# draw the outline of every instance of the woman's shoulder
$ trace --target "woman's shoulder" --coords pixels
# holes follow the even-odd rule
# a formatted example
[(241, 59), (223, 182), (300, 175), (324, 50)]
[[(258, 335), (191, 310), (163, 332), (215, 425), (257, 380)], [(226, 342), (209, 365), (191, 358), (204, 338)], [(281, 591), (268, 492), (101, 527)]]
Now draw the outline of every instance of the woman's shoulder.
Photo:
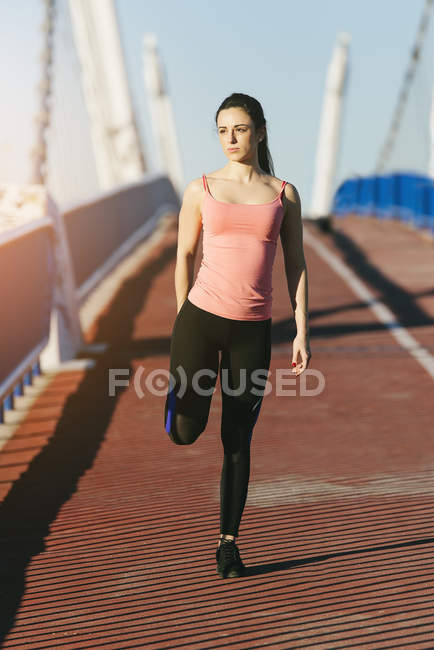
[(296, 186), (291, 182), (290, 181), (286, 181), (285, 189), (284, 194), (289, 200), (294, 201), (298, 199), (299, 195)]
[(283, 195), (291, 201), (294, 201), (298, 195), (297, 189), (293, 183), (286, 179), (279, 178), (274, 176), (268, 175), (269, 183), (277, 193), (282, 189), (283, 182), (285, 185)]
[(199, 197), (202, 193), (204, 185), (203, 184), (203, 176), (200, 176), (191, 180), (185, 187), (184, 192), (184, 196), (194, 197), (195, 196)]

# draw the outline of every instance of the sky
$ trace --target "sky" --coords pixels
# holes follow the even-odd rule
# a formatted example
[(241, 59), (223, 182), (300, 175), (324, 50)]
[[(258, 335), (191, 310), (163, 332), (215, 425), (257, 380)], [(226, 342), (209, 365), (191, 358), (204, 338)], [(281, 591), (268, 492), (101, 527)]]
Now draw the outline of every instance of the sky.
[[(327, 69), (339, 31), (350, 33), (349, 74), (344, 106), (335, 186), (348, 175), (372, 173), (389, 127), (416, 34), (425, 0), (303, 0), (270, 0), (266, 4), (255, 0), (219, 0), (218, 4), (209, 0), (115, 0), (134, 107), (149, 168), (153, 170), (156, 158), (143, 79), (142, 58), (142, 38), (147, 31), (156, 34), (176, 123), (185, 182), (224, 166), (227, 161), (215, 132), (214, 115), (224, 97), (236, 91), (254, 95), (262, 104), (267, 122), (269, 144), (276, 176), (296, 185), (305, 211), (310, 207), (316, 148)], [(0, 2), (0, 78), (3, 91), (0, 106), (0, 182), (28, 182), (30, 173), (30, 150), (36, 138), (37, 85), (41, 68), (43, 0), (17, 0), (13, 3)], [(51, 175), (55, 197), (69, 201), (97, 193), (91, 141), (80, 82), (79, 65), (68, 21), (67, 0), (57, 0), (55, 83), (54, 99), (57, 112), (49, 143), (53, 158)], [(425, 166), (425, 116), (419, 110), (419, 118), (413, 116), (402, 150), (409, 167)], [(425, 70), (414, 89), (414, 105), (420, 107), (433, 78)], [(433, 16), (423, 55), (434, 60)], [(412, 136), (417, 127), (421, 138)]]

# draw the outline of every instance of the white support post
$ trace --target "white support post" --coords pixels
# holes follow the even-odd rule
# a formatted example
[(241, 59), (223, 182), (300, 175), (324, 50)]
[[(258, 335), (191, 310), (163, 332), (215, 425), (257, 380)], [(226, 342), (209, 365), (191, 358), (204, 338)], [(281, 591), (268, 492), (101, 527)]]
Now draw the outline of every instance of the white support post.
[(433, 82), (431, 100), (430, 125), (430, 154), (428, 166), (428, 174), (430, 178), (434, 180), (434, 84)]
[(155, 35), (149, 33), (144, 35), (143, 41), (144, 45), (143, 55), (144, 59), (144, 79), (146, 92), (148, 97), (151, 122), (155, 140), (160, 171), (168, 175), (180, 198), (184, 188), (184, 182), (181, 159), (172, 108), (164, 77), (163, 66), (157, 48), (157, 43)]
[(341, 119), (343, 100), (346, 84), (348, 61), (348, 48), (350, 40), (350, 34), (341, 33), (335, 46), (332, 58), (328, 68), (325, 92), (321, 117), (316, 157), (311, 208), (309, 217), (313, 219), (329, 218), (336, 170), (341, 128)]
[(101, 189), (110, 189), (118, 185), (140, 179), (147, 170), (134, 114), (115, 8), (113, 0), (68, 0), (74, 32), (74, 38), (79, 58), (81, 62), (83, 90), (91, 125), (91, 131), (98, 175)]

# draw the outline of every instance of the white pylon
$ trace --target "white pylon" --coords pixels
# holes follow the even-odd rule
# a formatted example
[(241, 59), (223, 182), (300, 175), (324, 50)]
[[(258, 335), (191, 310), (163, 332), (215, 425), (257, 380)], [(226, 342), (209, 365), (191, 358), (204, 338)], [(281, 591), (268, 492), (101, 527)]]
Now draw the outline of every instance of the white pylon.
[(126, 72), (115, 7), (112, 0), (69, 0), (69, 4), (77, 52), (81, 63), (83, 90), (91, 125), (91, 132), (98, 176), (101, 189), (109, 189), (121, 184), (138, 180), (147, 171), (139, 135), (133, 111), (130, 91)]
[(177, 136), (172, 109), (164, 78), (163, 68), (157, 48), (157, 40), (155, 34), (147, 33), (143, 39), (144, 48), (143, 53), (144, 82), (148, 98), (152, 128), (154, 135), (157, 153), (159, 170), (167, 174), (180, 197), (182, 196), (184, 185), (182, 166)]
[(346, 33), (340, 33), (328, 68), (320, 125), (315, 165), (311, 207), (309, 217), (314, 218), (328, 217), (330, 213), (334, 181), (336, 172), (341, 126), (341, 118), (344, 92), (346, 87), (348, 54), (348, 49), (351, 36)]

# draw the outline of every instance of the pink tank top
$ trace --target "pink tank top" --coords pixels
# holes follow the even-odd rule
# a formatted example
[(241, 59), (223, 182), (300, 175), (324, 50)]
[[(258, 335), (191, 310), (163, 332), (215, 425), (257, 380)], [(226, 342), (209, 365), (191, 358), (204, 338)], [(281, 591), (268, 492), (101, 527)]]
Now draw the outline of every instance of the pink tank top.
[(194, 283), (188, 294), (188, 299), (198, 307), (217, 315), (236, 320), (264, 320), (271, 317), (272, 297), (272, 272), (277, 242), (284, 213), (282, 195), (287, 181), (282, 181), (281, 191), (274, 200), (261, 204), (237, 204), (218, 201), (211, 196), (205, 174), (202, 177), (205, 190), (202, 206), (203, 246), (203, 254), (201, 264)]

